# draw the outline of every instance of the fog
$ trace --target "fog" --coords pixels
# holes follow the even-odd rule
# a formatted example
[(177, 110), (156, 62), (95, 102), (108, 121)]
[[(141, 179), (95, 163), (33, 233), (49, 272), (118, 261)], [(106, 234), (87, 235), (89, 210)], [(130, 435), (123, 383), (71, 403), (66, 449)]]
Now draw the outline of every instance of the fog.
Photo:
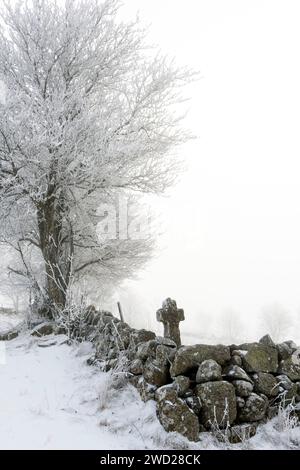
[(125, 286), (121, 297), (136, 323), (145, 324), (145, 313), (149, 324), (155, 326), (155, 310), (166, 296), (172, 296), (186, 312), (185, 330), (200, 335), (212, 328), (219, 331), (228, 326), (228, 312), (232, 312), (244, 328), (242, 336), (247, 337), (265, 331), (263, 310), (274, 310), (278, 325), (281, 319), (292, 326), (287, 333), (292, 337), (297, 336), (295, 324), (300, 312), (300, 190), (299, 179), (300, 63), (298, 59), (300, 39), (300, 4), (296, 1), (187, 0), (184, 4), (178, 0), (141, 0), (125, 2), (125, 14), (129, 16), (139, 9), (141, 21), (151, 23), (150, 36), (165, 51), (176, 57), (178, 63), (190, 65), (201, 72), (201, 79), (188, 90), (191, 98), (187, 123), (197, 138), (180, 150), (189, 166), (181, 181), (159, 205), (166, 230), (164, 236), (159, 238), (159, 254), (137, 281)]
[[(186, 124), (197, 138), (179, 150), (188, 167), (179, 182), (166, 197), (153, 202), (160, 215), (158, 243), (157, 254), (137, 280), (126, 283), (116, 296), (122, 303), (126, 320), (135, 325), (159, 329), (155, 321), (155, 312), (163, 299), (170, 296), (185, 310), (186, 320), (182, 328), (188, 340), (192, 335), (212, 341), (222, 336), (229, 340), (251, 338), (268, 330), (276, 336), (297, 338), (297, 324), (300, 313), (300, 189), (299, 181), (300, 77), (299, 47), (300, 41), (300, 3), (296, 0), (191, 0), (125, 0), (123, 8), (124, 19), (132, 18), (138, 10), (142, 23), (150, 24), (149, 35), (151, 41), (176, 59), (178, 64), (189, 66), (200, 72), (200, 79), (186, 90), (190, 98)], [(115, 310), (115, 301), (108, 306)]]

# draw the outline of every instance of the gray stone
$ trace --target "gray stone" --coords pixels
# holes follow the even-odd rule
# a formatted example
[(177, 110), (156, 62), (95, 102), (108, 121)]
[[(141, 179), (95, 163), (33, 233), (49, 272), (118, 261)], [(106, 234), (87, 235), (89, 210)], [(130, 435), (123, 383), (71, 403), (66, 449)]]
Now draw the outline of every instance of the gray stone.
[(260, 393), (265, 394), (268, 398), (274, 397), (278, 394), (279, 390), (278, 383), (276, 379), (273, 375), (267, 373), (261, 372), (257, 372), (259, 373), (254, 374), (253, 378), (254, 382), (254, 390), (256, 393)]
[(144, 377), (147, 382), (154, 385), (158, 387), (160, 387), (168, 383), (169, 379), (169, 372), (167, 367), (160, 364), (154, 359), (148, 358), (145, 363), (144, 365), (143, 372)]
[(285, 406), (289, 403), (296, 401), (296, 398), (298, 394), (298, 388), (297, 384), (292, 382), (286, 375), (280, 375), (276, 377), (276, 381), (278, 382), (279, 392), (280, 392), (277, 400), (278, 402), (282, 402)]
[[(232, 357), (238, 356), (239, 358), (240, 356), (241, 360), (246, 353), (246, 350), (241, 350), (236, 349), (232, 350)], [(237, 347), (239, 346), (234, 346)], [(239, 365), (241, 364), (236, 364)]]
[(156, 336), (154, 332), (143, 329), (139, 330), (131, 330), (131, 334), (130, 339), (131, 343), (135, 345), (152, 340), (156, 338)]
[(185, 401), (179, 398), (174, 388), (166, 386), (158, 389), (156, 393), (158, 417), (162, 425), (167, 432), (177, 432), (181, 434), (191, 441), (195, 441), (199, 440), (199, 423), (198, 418), (191, 408), (187, 405)]
[[(170, 383), (156, 389), (155, 395), (155, 399), (157, 402), (161, 400), (166, 399), (167, 396), (174, 397), (174, 396), (177, 397), (178, 396), (174, 383)], [(170, 391), (170, 395), (169, 393)]]
[(129, 369), (129, 370), (132, 374), (136, 375), (139, 375), (143, 373), (143, 363), (140, 359), (136, 359), (130, 364)]
[(246, 372), (261, 372), (276, 373), (278, 366), (278, 354), (277, 349), (272, 347), (261, 344), (254, 343), (254, 344), (249, 346), (247, 352), (243, 357), (243, 366)]
[(272, 419), (276, 417), (278, 414), (278, 406), (270, 406), (267, 411), (267, 417), (268, 419)]
[(201, 383), (219, 380), (222, 380), (222, 369), (220, 365), (215, 361), (213, 359), (210, 359), (203, 361), (200, 365), (198, 369), (196, 377), (196, 381), (197, 383)]
[(179, 375), (185, 374), (191, 370), (191, 369), (198, 368), (201, 363), (207, 359), (211, 359), (215, 360), (218, 364), (223, 365), (230, 361), (230, 351), (229, 347), (221, 345), (214, 346), (212, 345), (197, 344), (192, 346), (185, 346), (178, 349), (175, 356), (174, 361), (171, 367), (170, 371), (172, 377)]
[(236, 394), (238, 396), (245, 398), (249, 397), (250, 395), (253, 391), (253, 384), (247, 381), (241, 380), (235, 380), (232, 382), (235, 388)]
[(290, 341), (285, 341), (286, 344), (291, 348), (293, 352), (297, 350), (298, 346), (297, 345), (293, 340), (288, 340)]
[[(98, 324), (102, 326), (108, 324), (114, 324), (118, 322), (118, 320), (117, 319), (113, 317), (113, 315), (107, 312), (101, 314), (100, 319)], [(98, 319), (98, 315), (95, 319), (94, 317), (93, 323), (96, 323)]]
[(18, 331), (11, 331), (1, 334), (0, 335), (0, 341), (9, 341), (15, 339), (19, 335)]
[(180, 397), (184, 396), (185, 394), (189, 389), (190, 384), (190, 380), (188, 377), (182, 376), (176, 376), (174, 380), (174, 385), (178, 395)]
[(293, 353), (293, 350), (287, 343), (283, 342), (284, 343), (277, 344), (276, 347), (278, 352), (279, 360), (285, 360), (289, 358)]
[(196, 386), (196, 394), (200, 399), (202, 406), (200, 414), (200, 422), (208, 429), (210, 429), (216, 425), (221, 428), (226, 428), (228, 424), (230, 425), (236, 420), (237, 410), (235, 390), (232, 384), (224, 381), (218, 381), (214, 382), (209, 382), (202, 384)]
[(32, 336), (36, 336), (39, 337), (53, 334), (55, 331), (55, 327), (56, 329), (55, 323), (49, 322), (44, 322), (33, 329), (31, 333)]
[(258, 421), (264, 418), (267, 412), (268, 404), (266, 400), (260, 396), (254, 393), (250, 393), (252, 394), (246, 399), (245, 405), (240, 411), (238, 417), (241, 422), (253, 422)]
[(201, 402), (198, 396), (193, 395), (191, 396), (186, 398), (185, 400), (187, 404), (192, 410), (196, 415), (199, 415), (201, 410)]
[(251, 379), (245, 371), (240, 367), (236, 365), (230, 365), (224, 369), (223, 374), (225, 376), (229, 379), (234, 380), (240, 380), (247, 381), (251, 383), (252, 383), (252, 380)]
[(143, 376), (134, 376), (131, 380), (132, 385), (134, 385), (137, 389), (143, 401), (146, 402), (150, 400), (154, 400), (157, 387), (152, 384), (148, 383)]
[(55, 335), (66, 335), (68, 333), (67, 328), (63, 325), (57, 325), (54, 332)]
[(294, 382), (293, 385), (291, 389), (287, 390), (283, 393), (281, 398), (285, 406), (289, 404), (289, 403), (293, 403), (296, 402), (297, 394), (297, 386)]
[(293, 387), (293, 383), (289, 378), (289, 377), (283, 374), (281, 375), (276, 376), (276, 381), (280, 387), (281, 387), (285, 390), (289, 390)]
[(232, 365), (236, 365), (240, 367), (242, 366), (242, 358), (238, 355), (233, 355), (231, 358), (230, 362)]
[(167, 365), (171, 363), (174, 359), (176, 351), (175, 349), (161, 344), (159, 344), (156, 349), (156, 359), (160, 364)]
[(130, 343), (131, 337), (131, 328), (126, 323), (120, 322), (115, 326), (118, 332), (116, 336), (116, 341), (118, 344), (120, 349), (123, 350), (128, 348)]
[(55, 340), (46, 341), (42, 341), (42, 340), (37, 343), (38, 347), (43, 348), (51, 347), (57, 344), (57, 340), (53, 339)]
[(236, 399), (237, 405), (238, 408), (243, 408), (245, 405), (245, 399), (239, 396), (238, 395)]
[(137, 358), (142, 360), (143, 361), (144, 361), (150, 357), (155, 358), (156, 354), (156, 349), (158, 345), (156, 341), (157, 340), (151, 340), (144, 342), (140, 343), (137, 349), (136, 356)]
[(274, 347), (272, 348), (276, 347), (276, 346), (269, 334), (268, 334), (264, 336), (259, 340), (259, 343), (267, 346)]
[(297, 403), (294, 407), (293, 412), (295, 416), (296, 417), (298, 418), (298, 422), (300, 422), (300, 403)]
[(292, 356), (287, 359), (281, 361), (278, 368), (278, 373), (281, 374), (287, 375), (292, 381), (300, 381), (300, 363), (297, 357), (293, 355), (295, 354), (294, 352)]
[(177, 348), (177, 344), (171, 339), (166, 337), (167, 338), (165, 338), (161, 336), (157, 336), (156, 339), (159, 344), (172, 348)]

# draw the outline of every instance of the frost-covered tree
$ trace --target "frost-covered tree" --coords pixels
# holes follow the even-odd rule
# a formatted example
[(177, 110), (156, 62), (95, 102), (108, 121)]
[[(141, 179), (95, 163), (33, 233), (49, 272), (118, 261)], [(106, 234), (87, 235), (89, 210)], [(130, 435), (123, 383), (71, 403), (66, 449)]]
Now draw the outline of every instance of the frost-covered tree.
[(131, 275), (148, 257), (152, 246), (149, 238), (138, 240), (98, 238), (96, 227), (99, 221), (98, 207), (102, 203), (111, 203), (121, 193), (161, 193), (173, 182), (178, 170), (177, 160), (174, 156), (174, 148), (189, 137), (180, 126), (181, 117), (176, 110), (176, 104), (181, 101), (181, 87), (193, 76), (188, 70), (177, 68), (174, 63), (145, 45), (145, 34), (137, 22), (121, 22), (119, 0), (67, 0), (59, 2), (52, 0), (26, 0), (12, 4), (5, 2), (1, 14), (0, 47), (0, 80), (6, 94), (0, 105), (0, 180), (1, 240), (14, 248), (23, 264), (19, 269), (12, 268), (15, 274), (30, 276), (51, 309), (56, 306), (64, 307), (69, 284), (89, 277), (98, 277), (102, 287), (108, 282), (116, 282)]
[(249, 332), (245, 331), (245, 326), (242, 321), (242, 315), (237, 311), (231, 308), (226, 308), (222, 313), (218, 321), (219, 331), (222, 338), (222, 341), (227, 342), (241, 342), (245, 339), (245, 335)]
[(292, 315), (287, 309), (278, 302), (275, 302), (268, 305), (264, 306), (262, 310), (261, 323), (261, 329), (263, 334), (269, 333), (272, 338), (275, 342), (278, 342), (287, 339), (286, 336), (293, 328), (294, 322)]

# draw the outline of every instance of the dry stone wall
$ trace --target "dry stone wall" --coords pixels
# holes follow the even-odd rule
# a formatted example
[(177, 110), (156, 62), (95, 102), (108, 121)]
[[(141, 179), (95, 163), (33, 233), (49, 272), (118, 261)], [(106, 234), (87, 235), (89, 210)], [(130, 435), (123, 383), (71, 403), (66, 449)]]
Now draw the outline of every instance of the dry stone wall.
[[(237, 345), (213, 345), (199, 344), (188, 346), (181, 346), (179, 323), (184, 317), (183, 311), (177, 308), (175, 300), (167, 299), (157, 314), (158, 320), (163, 321), (165, 330), (169, 335), (174, 334), (175, 341), (170, 337), (158, 337), (152, 331), (134, 329), (106, 311), (96, 311), (94, 307), (89, 307), (81, 317), (60, 326), (45, 324), (36, 327), (32, 334), (36, 335), (67, 332), (71, 338), (93, 341), (95, 354), (89, 359), (89, 364), (97, 364), (105, 371), (120, 367), (123, 363), (128, 380), (139, 392), (144, 401), (155, 400), (157, 405), (157, 413), (161, 423), (167, 431), (180, 433), (192, 441), (197, 441), (201, 432), (218, 430), (225, 433), (232, 442), (237, 442), (243, 438), (253, 436), (258, 425), (275, 416), (280, 406), (292, 406), (295, 414), (300, 417), (300, 351), (291, 340), (276, 345), (268, 335), (256, 342)], [(165, 322), (173, 322), (170, 310), (174, 309), (174, 324), (170, 326)]]

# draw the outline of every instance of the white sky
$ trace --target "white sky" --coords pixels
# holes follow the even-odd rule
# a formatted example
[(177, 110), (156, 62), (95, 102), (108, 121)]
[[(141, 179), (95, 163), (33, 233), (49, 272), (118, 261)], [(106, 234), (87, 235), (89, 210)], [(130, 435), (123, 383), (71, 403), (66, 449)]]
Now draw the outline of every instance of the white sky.
[(174, 297), (185, 310), (190, 325), (201, 328), (200, 313), (213, 316), (231, 307), (246, 318), (256, 318), (264, 305), (277, 301), (295, 313), (300, 311), (300, 144), (299, 140), (300, 118), (300, 2), (296, 0), (179, 0), (124, 0), (124, 16), (130, 17), (139, 10), (142, 23), (151, 23), (150, 40), (158, 44), (162, 50), (176, 57), (179, 64), (192, 66), (201, 72), (202, 78), (190, 88), (191, 103), (187, 124), (199, 138), (181, 149), (190, 167), (181, 182), (161, 204), (167, 230), (160, 243), (164, 249), (150, 265), (140, 281), (132, 284), (132, 289), (137, 298), (141, 300), (141, 316), (145, 305), (153, 305), (153, 315), (161, 300), (168, 296)]
[(176, 56), (178, 63), (192, 66), (201, 72), (202, 79), (191, 87), (190, 112), (187, 123), (200, 138), (182, 149), (189, 163), (189, 169), (168, 200), (163, 203), (168, 230), (161, 244), (167, 246), (159, 258), (150, 265), (144, 279), (134, 285), (133, 290), (156, 302), (168, 296), (174, 297), (186, 310), (188, 315), (196, 319), (200, 312), (214, 314), (231, 307), (247, 317), (258, 315), (263, 305), (278, 301), (295, 313), (300, 307), (300, 186), (299, 182), (300, 160), (300, 62), (299, 58), (300, 36), (300, 2), (296, 0), (162, 0), (124, 0), (126, 13), (131, 14), (139, 10), (142, 22), (152, 23), (150, 37), (166, 52)]

